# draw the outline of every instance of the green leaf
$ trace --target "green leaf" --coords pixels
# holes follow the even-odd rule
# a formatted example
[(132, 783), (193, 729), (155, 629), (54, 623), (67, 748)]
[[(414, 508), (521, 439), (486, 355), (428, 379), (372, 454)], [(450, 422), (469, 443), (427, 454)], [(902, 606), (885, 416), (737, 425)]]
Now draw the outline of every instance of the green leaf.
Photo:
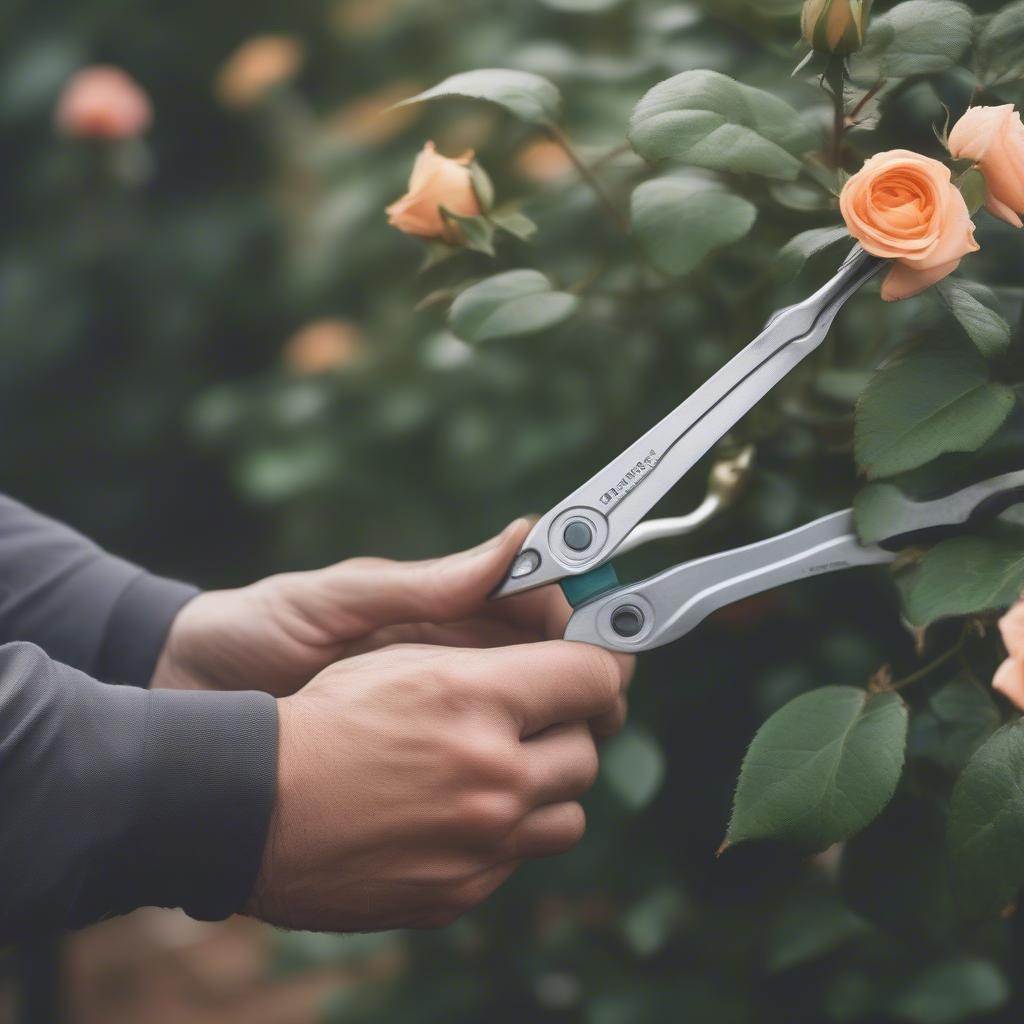
[(1000, 726), (1001, 716), (989, 691), (969, 678), (956, 678), (930, 694), (924, 706), (916, 711), (911, 721), (908, 748), (909, 756), (927, 759), (955, 776), (982, 743)]
[(896, 693), (871, 694), (854, 687), (828, 686), (797, 697), (771, 716), (756, 734), (744, 759), (727, 836), (727, 844), (756, 839), (775, 839), (810, 849), (822, 849), (863, 829), (891, 799), (902, 771), (908, 712)]
[(945, 846), (946, 818), (932, 800), (914, 799), (901, 794), (865, 829), (845, 845), (840, 864), (840, 888), (847, 906), (882, 931), (910, 942), (938, 942), (949, 936), (954, 923), (949, 864)]
[(951, 800), (948, 840), (953, 871), (954, 889), (962, 909), (970, 915), (996, 914), (1012, 901), (1024, 880), (1024, 776), (1024, 719), (1019, 719), (1002, 727), (977, 750), (964, 769), (954, 788)]
[(1014, 603), (1024, 590), (1024, 531), (1008, 528), (992, 536), (964, 536), (944, 541), (929, 550), (918, 565), (898, 578), (905, 616), (912, 625), (923, 628), (940, 619), (1003, 609)]
[(900, 489), (889, 483), (873, 483), (862, 489), (856, 496), (854, 502), (854, 518), (859, 538), (865, 544), (873, 544), (886, 539), (892, 535), (892, 526), (906, 506), (906, 497)]
[(570, 13), (593, 14), (604, 13), (623, 5), (624, 0), (540, 0), (544, 5), (553, 9)]
[(864, 47), (853, 59), (853, 72), (856, 79), (900, 78), (937, 73), (957, 66), (972, 43), (974, 16), (969, 7), (953, 0), (907, 0), (872, 20)]
[(624, 937), (635, 954), (642, 957), (649, 957), (663, 947), (686, 914), (687, 908), (686, 902), (680, 890), (674, 887), (664, 886), (652, 892), (630, 907), (622, 917), (622, 929)]
[(984, 23), (976, 42), (975, 53), (978, 66), (986, 83), (990, 85), (1024, 76), (1024, 0), (1016, 0), (995, 14)]
[(569, 317), (578, 307), (579, 299), (574, 295), (554, 290), (548, 278), (536, 270), (513, 270), (488, 278), (473, 285), (461, 293), (452, 305), (449, 315), (450, 326), (457, 335), (467, 341), (478, 342), (533, 333), (555, 326)]
[(529, 217), (514, 209), (507, 208), (493, 211), (490, 215), (491, 222), (498, 228), (524, 241), (529, 240), (537, 232), (537, 226)]
[[(965, 204), (972, 217), (985, 205), (988, 193), (986, 180), (984, 175), (978, 167), (972, 166), (963, 171), (956, 181), (957, 186), (963, 196)], [(944, 145), (948, 145), (948, 140), (943, 140)]]
[(667, 177), (644, 182), (633, 191), (631, 203), (632, 230), (654, 265), (667, 274), (681, 276), (693, 270), (713, 250), (737, 241), (749, 232), (757, 216), (756, 207), (747, 200), (726, 191), (717, 184), (705, 180)]
[(474, 160), (469, 167), (471, 181), (480, 209), (485, 215), (489, 214), (494, 204), (495, 192), (492, 180), (483, 167)]
[(830, 892), (809, 894), (787, 901), (768, 935), (765, 965), (769, 972), (779, 972), (808, 963), (831, 952), (866, 930), (866, 925)]
[(494, 227), (487, 218), (480, 216), (467, 216), (456, 213), (441, 205), (440, 211), (444, 219), (455, 224), (459, 227), (463, 240), (462, 247), (491, 256), (495, 255), (493, 244)]
[(843, 241), (851, 242), (852, 240), (845, 225), (837, 225), (810, 229), (795, 236), (788, 241), (779, 252), (778, 263), (789, 275), (795, 275), (811, 257)]
[(974, 451), (993, 435), (1012, 410), (1016, 396), (1010, 388), (990, 381), (986, 364), (977, 352), (965, 345), (945, 343), (920, 347), (910, 354), (885, 365), (875, 374), (858, 404), (855, 434), (856, 460), (870, 478), (889, 476), (923, 465), (943, 453)]
[(929, 965), (900, 990), (888, 1003), (888, 1009), (897, 1019), (908, 1024), (965, 1024), (1002, 1007), (1010, 997), (1010, 987), (1004, 975), (989, 961), (975, 958), (962, 957), (945, 962)]
[(643, 809), (653, 799), (662, 783), (665, 771), (664, 756), (657, 741), (652, 735), (638, 727), (631, 726), (605, 745), (602, 751), (602, 773), (613, 790), (627, 806), (635, 810)]
[(637, 154), (650, 161), (672, 158), (713, 170), (754, 173), (781, 180), (794, 180), (802, 169), (797, 155), (814, 145), (801, 124), (798, 113), (785, 102), (767, 92), (743, 84), (715, 71), (696, 70), (684, 72), (654, 86), (637, 104), (630, 117), (629, 139)]
[(979, 294), (987, 294), (993, 304), (996, 296), (983, 287), (970, 287), (948, 278), (935, 286), (935, 292), (949, 311), (957, 320), (984, 357), (993, 358), (1005, 352), (1011, 342), (1011, 329), (1009, 323), (997, 312), (979, 298)]
[(560, 111), (561, 99), (558, 88), (546, 78), (529, 72), (507, 69), (480, 69), (453, 75), (431, 88), (395, 105), (400, 106), (453, 96), (483, 100), (499, 105), (520, 119), (530, 123), (542, 123), (557, 120)]

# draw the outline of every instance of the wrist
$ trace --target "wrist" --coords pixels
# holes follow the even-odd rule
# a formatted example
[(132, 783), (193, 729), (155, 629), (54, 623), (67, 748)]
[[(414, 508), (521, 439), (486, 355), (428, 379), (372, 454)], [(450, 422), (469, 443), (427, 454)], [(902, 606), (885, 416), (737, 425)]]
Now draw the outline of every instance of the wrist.
[(195, 655), (199, 641), (196, 627), (207, 615), (210, 592), (200, 592), (180, 608), (172, 621), (151, 678), (150, 689), (179, 690), (203, 690), (214, 691), (222, 689), (201, 666), (201, 659)]
[(301, 798), (302, 788), (296, 781), (295, 751), (296, 713), (293, 698), (276, 699), (277, 715), (277, 774), (275, 791), (259, 868), (252, 891), (242, 910), (246, 915), (276, 924), (285, 924), (289, 902), (283, 880), (287, 877), (289, 856), (287, 837), (296, 831), (301, 835), (303, 831), (295, 806), (296, 800)]

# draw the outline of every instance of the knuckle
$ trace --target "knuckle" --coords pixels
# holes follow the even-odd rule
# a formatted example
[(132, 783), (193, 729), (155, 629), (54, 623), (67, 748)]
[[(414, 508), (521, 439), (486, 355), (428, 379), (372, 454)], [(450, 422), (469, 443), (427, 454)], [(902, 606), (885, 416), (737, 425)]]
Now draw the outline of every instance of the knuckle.
[(587, 646), (585, 669), (588, 679), (591, 683), (596, 697), (602, 706), (611, 709), (620, 696), (622, 686), (621, 675), (613, 655), (597, 647)]
[(460, 915), (469, 912), (478, 906), (491, 895), (495, 887), (494, 883), (488, 875), (467, 880), (457, 891), (454, 895), (454, 908)]
[(489, 843), (498, 843), (516, 828), (524, 813), (524, 801), (516, 795), (508, 792), (477, 792), (463, 801), (460, 818), (475, 836)]

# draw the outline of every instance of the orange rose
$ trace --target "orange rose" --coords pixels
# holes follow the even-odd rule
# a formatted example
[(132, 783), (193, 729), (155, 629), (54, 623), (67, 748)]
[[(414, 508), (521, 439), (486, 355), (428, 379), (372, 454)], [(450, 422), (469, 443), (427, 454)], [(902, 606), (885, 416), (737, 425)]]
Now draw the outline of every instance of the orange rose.
[(872, 254), (896, 260), (882, 287), (882, 297), (889, 302), (917, 294), (954, 271), (964, 256), (980, 248), (974, 240), (974, 226), (961, 192), (952, 184), (950, 168), (938, 161), (907, 150), (894, 150), (871, 157), (859, 172), (847, 181), (840, 198), (840, 207), (850, 233)]
[(978, 164), (986, 180), (988, 194), (987, 207), (992, 214), (1019, 228), (1024, 227), (1020, 212), (1024, 212), (1024, 123), (1012, 104), (990, 107), (975, 107), (968, 110), (955, 126), (949, 136), (949, 148), (953, 157), (973, 160)]
[(69, 137), (109, 139), (113, 140), (131, 138), (141, 134), (150, 124), (152, 113), (148, 97), (132, 78), (117, 67), (100, 65), (84, 69), (73, 76), (65, 86), (57, 105), (56, 122), (58, 130)]
[(242, 109), (254, 106), (275, 86), (295, 76), (304, 62), (305, 53), (301, 43), (292, 37), (279, 35), (267, 35), (250, 39), (233, 52), (219, 71), (215, 86), (216, 95), (225, 107)]
[(437, 153), (433, 142), (427, 142), (415, 161), (406, 195), (389, 206), (386, 211), (391, 225), (408, 234), (431, 238), (441, 238), (451, 244), (457, 244), (462, 240), (457, 226), (445, 220), (441, 212), (442, 206), (456, 214), (464, 216), (478, 216), (482, 212), (473, 184), (469, 167), (475, 156), (471, 150), (454, 159), (445, 157)]
[(1001, 692), (1019, 708), (1024, 711), (1024, 601), (1020, 601), (999, 620), (999, 628), (1009, 656), (998, 668), (993, 679), (993, 687)]

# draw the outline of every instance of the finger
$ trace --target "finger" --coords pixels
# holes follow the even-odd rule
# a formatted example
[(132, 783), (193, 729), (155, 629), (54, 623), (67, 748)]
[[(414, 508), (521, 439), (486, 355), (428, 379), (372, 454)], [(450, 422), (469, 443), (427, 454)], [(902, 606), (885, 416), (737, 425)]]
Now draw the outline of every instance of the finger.
[(351, 559), (323, 569), (278, 577), (278, 585), (285, 587), (292, 602), (313, 618), (317, 624), (343, 638), (356, 638), (377, 627), (416, 622), (446, 622), (471, 616), (485, 606), (491, 594), (506, 573), (530, 526), (526, 519), (515, 521), (496, 537), (475, 548), (442, 558), (417, 562), (402, 562), (369, 558)]
[(629, 665), (604, 649), (587, 644), (556, 640), (510, 647), (464, 652), (459, 664), (467, 684), (483, 686), (503, 702), (518, 728), (520, 738), (527, 738), (555, 724), (588, 720), (612, 711), (623, 690)]
[(488, 648), (536, 642), (537, 636), (511, 623), (486, 619), (472, 619), (467, 621), (443, 624), (433, 623), (417, 623), (388, 626), (376, 629), (350, 644), (347, 652), (350, 656), (397, 644), (425, 644), (444, 647), (463, 647)]
[(601, 716), (596, 717), (588, 723), (592, 734), (596, 739), (605, 739), (615, 735), (620, 732), (626, 722), (628, 711), (627, 697), (623, 694), (613, 710)]
[(558, 585), (549, 585), (496, 601), (491, 606), (492, 614), (533, 633), (533, 639), (561, 639), (573, 610)]
[(586, 820), (584, 811), (580, 804), (575, 802), (563, 802), (538, 808), (527, 815), (507, 841), (510, 855), (518, 859), (552, 856), (567, 852), (580, 842), (585, 832)]
[(589, 726), (582, 722), (555, 726), (524, 742), (522, 747), (525, 758), (527, 782), (531, 803), (534, 807), (579, 799), (593, 784), (598, 774), (598, 754)]

